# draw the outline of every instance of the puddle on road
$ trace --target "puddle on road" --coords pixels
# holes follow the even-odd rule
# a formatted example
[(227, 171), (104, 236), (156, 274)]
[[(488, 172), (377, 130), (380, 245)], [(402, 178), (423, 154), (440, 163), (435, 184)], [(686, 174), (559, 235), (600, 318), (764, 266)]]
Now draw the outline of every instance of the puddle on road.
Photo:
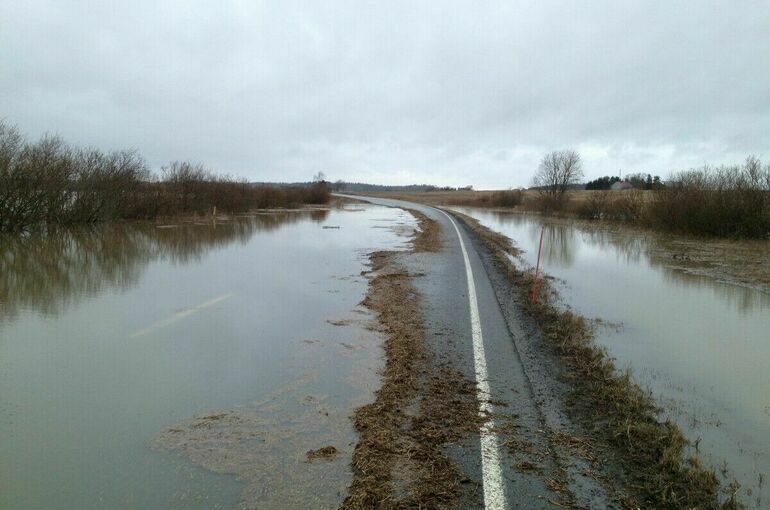
[[(405, 246), (402, 230), (415, 226), (411, 215), (401, 210), (355, 204), (355, 214), (342, 210), (263, 214), (214, 225), (116, 225), (46, 236), (0, 237), (0, 436), (0, 508), (233, 508), (239, 506), (266, 508), (336, 507), (344, 496), (355, 435), (349, 419), (352, 409), (370, 400), (377, 386), (381, 355), (378, 333), (367, 328), (369, 316), (359, 305), (368, 283), (360, 276), (368, 251)], [(332, 445), (339, 451), (336, 456), (307, 461), (306, 451)], [(371, 228), (390, 218), (398, 231)], [(326, 320), (343, 321), (344, 326), (329, 325)]]
[[(722, 242), (685, 247), (694, 242), (624, 230), (609, 230), (589, 225), (527, 215), (466, 208), (456, 209), (477, 218), (482, 224), (513, 239), (525, 264), (534, 267), (541, 224), (545, 224), (541, 269), (555, 278), (564, 303), (586, 317), (601, 319), (596, 338), (617, 361), (618, 367), (630, 367), (639, 385), (650, 389), (664, 408), (665, 414), (679, 423), (688, 438), (698, 444), (699, 455), (711, 465), (724, 480), (737, 479), (741, 485), (739, 496), (750, 508), (770, 508), (770, 495), (766, 486), (770, 471), (770, 296), (767, 285), (742, 282), (735, 268), (714, 268), (718, 258), (710, 252), (721, 251), (721, 265), (728, 255), (753, 271), (761, 271), (770, 258), (769, 247), (745, 249), (746, 244)], [(706, 262), (695, 265), (672, 255), (685, 254)]]

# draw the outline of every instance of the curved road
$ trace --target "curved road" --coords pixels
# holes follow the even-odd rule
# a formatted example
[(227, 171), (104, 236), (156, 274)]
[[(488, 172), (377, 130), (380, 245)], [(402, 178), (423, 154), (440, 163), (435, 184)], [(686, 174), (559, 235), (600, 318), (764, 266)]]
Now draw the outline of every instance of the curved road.
[(492, 414), (493, 420), (484, 425), (472, 443), (451, 450), (450, 454), (469, 478), (483, 484), (483, 497), (469, 497), (461, 503), (463, 508), (501, 509), (505, 508), (614, 507), (609, 491), (597, 481), (601, 474), (594, 473), (582, 453), (557, 438), (574, 437), (576, 429), (567, 418), (563, 401), (567, 390), (558, 380), (558, 365), (541, 349), (538, 331), (520, 312), (519, 295), (493, 263), (490, 255), (477, 236), (460, 221), (443, 210), (421, 204), (391, 199), (349, 195), (339, 195), (380, 205), (417, 210), (440, 224), (443, 249), (436, 253), (415, 253), (404, 256), (404, 262), (411, 271), (425, 275), (414, 282), (422, 297), (422, 313), (426, 327), (426, 339), (430, 348), (453, 364), (478, 386), (480, 410)]

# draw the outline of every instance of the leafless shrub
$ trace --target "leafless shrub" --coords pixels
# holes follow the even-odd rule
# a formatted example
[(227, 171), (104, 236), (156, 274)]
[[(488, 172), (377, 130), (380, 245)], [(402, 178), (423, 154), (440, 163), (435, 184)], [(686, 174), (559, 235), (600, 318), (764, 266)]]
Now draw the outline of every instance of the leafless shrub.
[(162, 168), (160, 179), (154, 179), (142, 157), (135, 151), (104, 153), (94, 149), (74, 149), (57, 137), (46, 136), (36, 143), (26, 142), (16, 129), (0, 121), (0, 231), (21, 231), (40, 226), (87, 224), (122, 218), (154, 218), (161, 215), (192, 214), (206, 214), (216, 209), (227, 212), (242, 212), (253, 208), (297, 206), (308, 203), (327, 203), (331, 195), (325, 180), (319, 180), (306, 187), (255, 186), (245, 181), (226, 176), (218, 176), (200, 164), (176, 161)]
[(645, 202), (643, 190), (632, 189), (630, 190), (621, 190), (613, 194), (608, 205), (607, 215), (609, 219), (630, 222), (634, 222), (640, 220), (644, 213)]
[(770, 165), (763, 165), (758, 158), (750, 155), (742, 166), (705, 167), (680, 173), (673, 176), (664, 188), (655, 191), (648, 210), (647, 218), (651, 225), (668, 230), (704, 235), (763, 238), (770, 235)]
[(628, 222), (636, 222), (642, 218), (645, 211), (644, 191), (632, 189), (630, 190), (608, 191), (593, 191), (588, 198), (575, 207), (575, 211), (578, 217), (593, 220), (612, 220)]
[(211, 207), (211, 198), (209, 194), (212, 186), (208, 184), (215, 181), (214, 175), (202, 165), (183, 161), (174, 161), (161, 169), (161, 176), (162, 188), (164, 192), (166, 205), (171, 213), (178, 212), (186, 213), (193, 212), (203, 212)]
[(106, 154), (92, 149), (78, 151), (74, 156), (75, 177), (71, 187), (74, 191), (62, 222), (71, 223), (94, 223), (115, 218), (129, 217), (135, 209), (143, 182), (147, 181), (150, 175), (145, 162), (136, 151), (123, 151)]
[(521, 204), (523, 200), (523, 192), (520, 190), (503, 190), (499, 191), (495, 191), (491, 196), (489, 201), (492, 207), (514, 207)]
[(58, 221), (71, 199), (70, 185), (73, 179), (74, 169), (71, 151), (60, 139), (46, 136), (35, 144), (25, 143), (16, 129), (0, 123), (0, 166), (0, 230), (10, 231), (23, 230), (32, 224)]
[(576, 214), (582, 218), (592, 220), (598, 220), (605, 219), (607, 211), (609, 199), (608, 191), (601, 190), (599, 191), (591, 191), (587, 199), (578, 205), (576, 209)]
[(219, 210), (233, 212), (242, 212), (254, 208), (276, 208), (295, 207), (305, 204), (323, 204), (329, 202), (330, 192), (326, 181), (316, 180), (308, 186), (291, 186), (253, 185), (243, 180), (237, 180), (227, 176), (216, 176), (201, 165), (184, 162), (174, 162), (163, 169), (160, 187), (167, 203), (171, 205), (172, 212), (199, 213), (209, 211), (215, 207)]
[(572, 201), (568, 193), (552, 195), (545, 193), (540, 193), (533, 197), (528, 197), (527, 201), (524, 203), (524, 207), (529, 210), (542, 212), (545, 213), (560, 213), (571, 208), (570, 207)]

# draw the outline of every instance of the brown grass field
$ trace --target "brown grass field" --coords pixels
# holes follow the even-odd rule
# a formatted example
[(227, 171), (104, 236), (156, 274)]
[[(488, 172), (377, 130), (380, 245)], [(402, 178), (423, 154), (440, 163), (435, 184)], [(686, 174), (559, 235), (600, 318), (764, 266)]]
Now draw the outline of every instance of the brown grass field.
[[(396, 192), (381, 192), (361, 193), (359, 194), (385, 198), (400, 199), (433, 205), (450, 206), (479, 206), (485, 202), (485, 198), (504, 190), (459, 190), (457, 191)], [(579, 206), (587, 201), (593, 196), (603, 194), (612, 194), (625, 193), (621, 191), (586, 190), (570, 190), (566, 194), (571, 209)], [(539, 192), (534, 190), (522, 190), (523, 196), (522, 209), (529, 209), (528, 204), (534, 203), (539, 196)], [(651, 191), (636, 191), (648, 201), (652, 196)]]

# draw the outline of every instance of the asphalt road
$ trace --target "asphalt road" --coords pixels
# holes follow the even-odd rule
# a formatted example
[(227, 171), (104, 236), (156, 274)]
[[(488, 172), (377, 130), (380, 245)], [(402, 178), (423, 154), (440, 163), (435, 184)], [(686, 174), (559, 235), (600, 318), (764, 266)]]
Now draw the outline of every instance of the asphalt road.
[[(417, 210), (440, 224), (443, 249), (436, 253), (414, 253), (406, 255), (403, 261), (411, 271), (424, 274), (414, 282), (422, 297), (422, 311), (428, 345), (479, 385), (479, 410), (492, 412), (493, 420), (482, 427), (477, 437), (450, 450), (450, 454), (468, 477), (481, 483), (483, 494), (470, 494), (462, 501), (461, 508), (555, 508), (568, 503), (570, 507), (605, 508), (614, 506), (606, 485), (597, 481), (603, 474), (590, 471), (584, 454), (554, 438), (575, 437), (578, 430), (567, 417), (564, 401), (567, 389), (558, 379), (559, 365), (543, 350), (537, 328), (520, 312), (519, 295), (492, 262), (490, 255), (479, 239), (460, 220), (432, 206), (397, 200), (358, 196), (349, 197), (376, 204)], [(501, 422), (510, 419), (516, 424), (514, 436), (501, 431)]]

